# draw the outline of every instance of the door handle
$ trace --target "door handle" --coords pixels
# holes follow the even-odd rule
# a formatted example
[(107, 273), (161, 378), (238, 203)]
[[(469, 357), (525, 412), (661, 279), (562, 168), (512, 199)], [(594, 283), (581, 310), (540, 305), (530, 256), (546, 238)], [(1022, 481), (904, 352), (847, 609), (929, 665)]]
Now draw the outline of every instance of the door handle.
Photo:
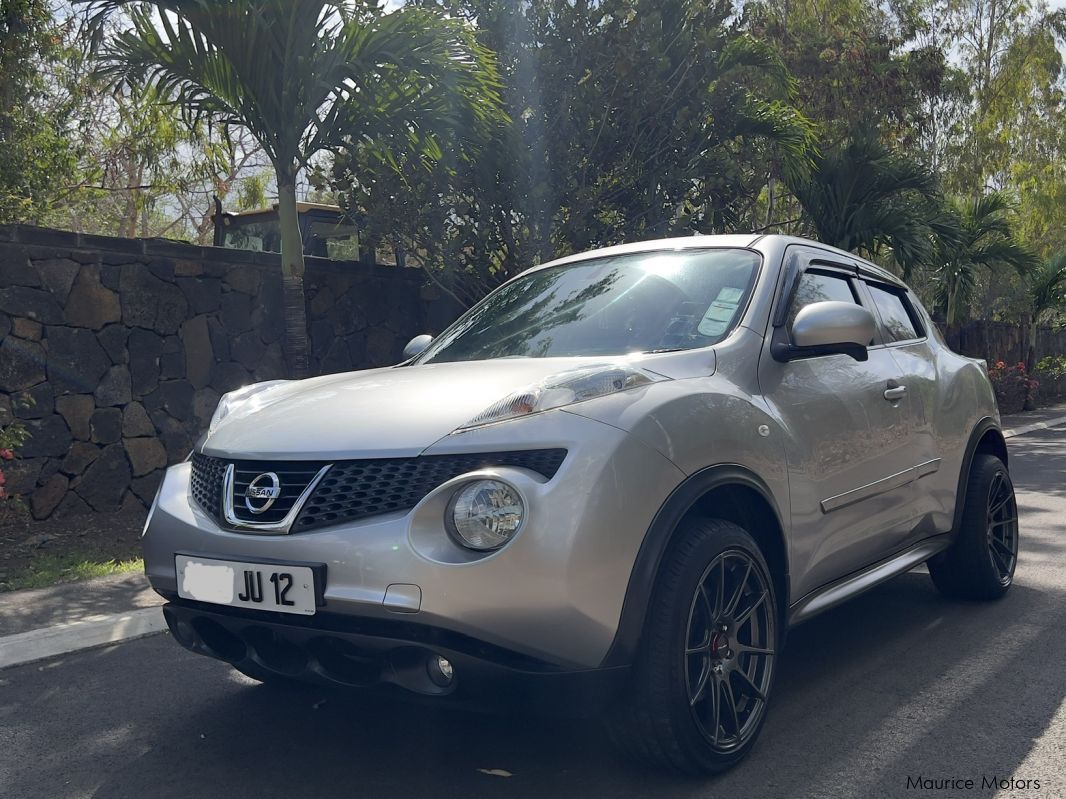
[(895, 386), (885, 390), (883, 394), (884, 398), (889, 401), (896, 401), (902, 399), (906, 394), (907, 390), (906, 386)]

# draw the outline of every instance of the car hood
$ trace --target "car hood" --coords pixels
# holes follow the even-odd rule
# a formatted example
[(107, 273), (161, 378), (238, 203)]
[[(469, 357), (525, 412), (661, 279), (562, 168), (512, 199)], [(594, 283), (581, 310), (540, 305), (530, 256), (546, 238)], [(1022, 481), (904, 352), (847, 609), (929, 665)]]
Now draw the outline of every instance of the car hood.
[(202, 450), (205, 454), (254, 459), (323, 459), (415, 456), (510, 393), (546, 376), (611, 360), (600, 358), (525, 358), (394, 367), (339, 374), (277, 384), (235, 407), (206, 439)]

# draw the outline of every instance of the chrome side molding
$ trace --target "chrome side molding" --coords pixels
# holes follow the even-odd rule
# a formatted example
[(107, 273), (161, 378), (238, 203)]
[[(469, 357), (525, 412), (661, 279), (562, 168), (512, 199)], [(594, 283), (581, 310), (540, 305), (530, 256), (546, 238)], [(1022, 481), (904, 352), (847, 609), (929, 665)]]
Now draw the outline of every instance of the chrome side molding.
[(941, 458), (930, 460), (868, 484), (825, 499), (820, 502), (823, 513), (827, 513), (869, 498), (882, 493), (902, 487), (922, 477), (935, 473), (939, 469)]

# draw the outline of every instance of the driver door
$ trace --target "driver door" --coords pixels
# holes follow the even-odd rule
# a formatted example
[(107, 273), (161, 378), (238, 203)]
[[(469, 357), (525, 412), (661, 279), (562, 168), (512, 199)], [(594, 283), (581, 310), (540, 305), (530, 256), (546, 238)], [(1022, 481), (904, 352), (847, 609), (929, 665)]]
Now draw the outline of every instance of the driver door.
[(785, 259), (790, 274), (775, 310), (773, 335), (767, 337), (760, 359), (760, 381), (764, 397), (786, 431), (785, 445), (791, 497), (793, 597), (797, 597), (888, 556), (896, 547), (895, 541), (912, 527), (910, 472), (913, 462), (908, 408), (910, 399), (905, 393), (890, 391), (900, 385), (902, 374), (897, 362), (878, 339), (871, 343), (868, 360), (860, 362), (845, 354), (817, 355), (781, 363), (770, 354), (773, 341), (789, 336), (791, 324), (801, 307), (829, 299), (868, 306), (869, 300), (860, 285), (855, 264), (811, 248), (790, 248)]

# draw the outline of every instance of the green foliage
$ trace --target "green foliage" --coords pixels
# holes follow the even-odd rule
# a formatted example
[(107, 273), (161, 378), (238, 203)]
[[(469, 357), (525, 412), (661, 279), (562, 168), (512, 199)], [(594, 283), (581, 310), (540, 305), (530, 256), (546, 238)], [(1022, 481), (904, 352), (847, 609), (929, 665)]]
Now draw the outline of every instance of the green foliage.
[(365, 249), (395, 249), (467, 304), (529, 264), (594, 246), (694, 232), (769, 230), (813, 235), (899, 270), (954, 324), (975, 312), (1000, 319), (1055, 319), (1051, 274), (1020, 272), (1066, 249), (1066, 11), (1029, 0), (620, 0), (408, 0), (400, 6), (375, 0), (0, 0), (0, 218), (113, 234), (209, 239), (212, 194), (238, 209), (262, 207), (278, 192), (286, 237), (285, 271), (293, 279), (303, 271), (293, 211), (297, 191), (309, 184), (315, 199), (342, 202), (358, 225)]
[[(362, 147), (394, 165), (398, 153), (429, 163), (440, 158), (446, 142), (456, 142), (490, 128), (500, 116), (494, 60), (465, 22), (412, 6), (385, 14), (376, 4), (318, 0), (163, 0), (145, 3), (128, 0), (81, 0), (90, 8), (97, 31), (118, 10), (128, 15), (129, 25), (102, 45), (100, 74), (115, 86), (146, 87), (181, 108), (190, 124), (205, 120), (250, 131), (274, 167), (278, 194), (286, 320), (286, 348), (293, 375), (303, 377), (308, 371), (308, 345), (302, 280), (305, 262), (296, 209), (297, 174), (320, 152)], [(457, 124), (473, 120), (469, 129)]]
[(934, 44), (917, 41), (922, 19), (906, 4), (877, 4), (861, 0), (755, 0), (742, 5), (746, 26), (756, 36), (776, 49), (795, 82), (799, 109), (818, 124), (821, 145), (833, 149), (863, 126), (875, 125), (893, 141), (911, 142), (928, 119), (929, 112), (923, 102), (929, 92), (938, 90), (948, 71), (945, 53)]
[(481, 44), (498, 54), (508, 121), (489, 133), (474, 160), (454, 151), (427, 174), (409, 159), (397, 158), (398, 175), (374, 166), (375, 153), (358, 149), (336, 163), (342, 196), (356, 217), (382, 238), (393, 238), (432, 266), (458, 270), (475, 289), (452, 288), (468, 302), (494, 282), (538, 261), (595, 246), (659, 236), (752, 228), (761, 191), (769, 175), (801, 175), (808, 169), (813, 139), (810, 123), (789, 103), (793, 84), (775, 51), (737, 26), (730, 3), (689, 0), (608, 0), (593, 4), (548, 0), (519, 4), (499, 0), (458, 0), (422, 3), (477, 21)]
[(937, 209), (939, 194), (936, 176), (927, 168), (910, 158), (887, 147), (873, 130), (864, 129), (842, 144), (818, 157), (811, 177), (790, 181), (790, 188), (803, 208), (819, 240), (872, 257), (887, 255), (908, 275), (916, 266), (929, 260), (937, 234), (950, 237), (950, 231), (941, 225)]
[(1053, 257), (1042, 262), (1039, 267), (1030, 273), (1027, 277), (1028, 294), (1031, 305), (1031, 318), (1035, 324), (1045, 324), (1051, 322), (1057, 315), (1066, 313), (1066, 250)]
[(263, 147), (282, 179), (291, 181), (319, 150), (342, 150), (349, 142), (393, 135), (397, 128), (427, 156), (439, 153), (440, 141), (433, 135), (443, 128), (454, 130), (459, 117), (455, 109), (472, 109), (477, 120), (491, 122), (495, 113), (495, 73), (490, 55), (478, 45), (468, 25), (420, 9), (406, 8), (386, 15), (373, 7), (321, 0), (234, 0), (222, 3), (205, 0), (159, 0), (148, 4), (123, 0), (86, 0), (99, 17), (121, 8), (129, 15), (132, 27), (114, 37), (104, 48), (101, 72), (115, 83), (153, 87), (160, 96), (178, 103), (193, 118), (209, 118), (250, 130)]
[(57, 72), (65, 53), (64, 26), (53, 20), (47, 0), (0, 0), (0, 223), (14, 221), (37, 221), (74, 172), (76, 156), (67, 137), (72, 103), (69, 97), (58, 103), (50, 102), (49, 82), (62, 82), (65, 77)]
[(1037, 259), (1013, 234), (1008, 216), (1009, 202), (1003, 194), (992, 192), (968, 202), (956, 201), (946, 206), (951, 219), (952, 235), (938, 238), (932, 260), (935, 278), (937, 282), (936, 305), (949, 325), (963, 321), (969, 314), (970, 305), (980, 272), (1006, 267), (1024, 276), (1036, 266)]
[(1066, 356), (1046, 356), (1039, 361), (1036, 368), (1039, 373), (1055, 379), (1061, 379), (1066, 377)]
[(970, 197), (992, 186), (1012, 193), (1017, 205), (1016, 225), (1018, 234), (1040, 255), (1046, 256), (1066, 247), (1066, 231), (1060, 223), (1066, 210), (1066, 101), (1063, 78), (1063, 47), (1066, 43), (1066, 14), (1062, 9), (1049, 13), (1044, 5), (1021, 0), (999, 0), (993, 4), (978, 0), (945, 0), (933, 4), (933, 10), (943, 16), (951, 35), (951, 42), (969, 79), (970, 101), (963, 124), (944, 148), (943, 174), (950, 190)]
[(1032, 373), (1039, 381), (1039, 388), (1041, 399), (1046, 400), (1053, 400), (1066, 398), (1066, 356), (1046, 356), (1038, 362)]

